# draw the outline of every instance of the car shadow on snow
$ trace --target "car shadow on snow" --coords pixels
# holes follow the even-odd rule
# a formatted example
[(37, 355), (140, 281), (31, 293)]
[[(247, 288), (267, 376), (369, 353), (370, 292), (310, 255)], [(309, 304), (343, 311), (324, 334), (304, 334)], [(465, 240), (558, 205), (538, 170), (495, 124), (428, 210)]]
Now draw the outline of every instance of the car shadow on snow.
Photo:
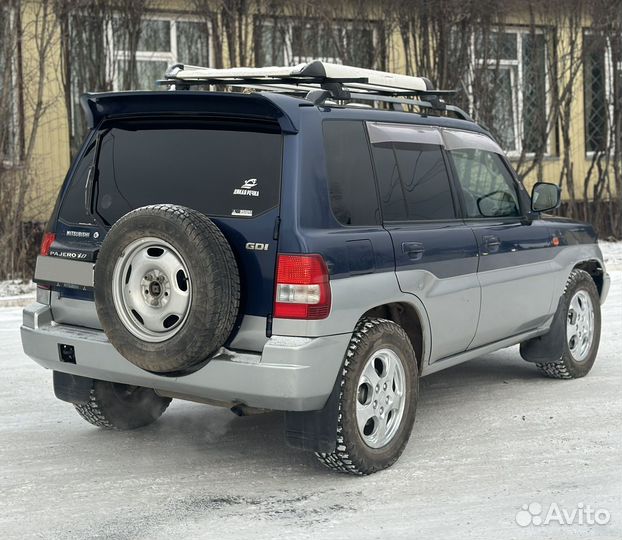
[[(239, 417), (226, 409), (174, 400), (168, 410), (160, 420), (151, 426), (134, 431), (118, 432), (95, 431), (85, 428), (78, 437), (105, 445), (112, 444), (118, 452), (147, 454), (155, 463), (177, 465), (181, 455), (190, 469), (205, 462), (216, 467), (245, 463), (255, 469), (287, 469), (303, 474), (334, 474), (319, 463), (311, 453), (300, 451), (287, 446), (284, 436), (284, 412), (275, 412)], [(460, 395), (467, 395), (474, 401), (489, 394), (491, 390), (505, 384), (520, 382), (529, 384), (544, 381), (535, 367), (519, 359), (517, 355), (502, 351), (442, 371), (421, 379), (420, 407), (418, 416), (434, 414), (425, 404), (433, 401), (436, 408)]]
[[(421, 378), (419, 385), (423, 388), (434, 386), (453, 386), (473, 390), (473, 383), (485, 385), (506, 384), (510, 381), (533, 381), (544, 380), (535, 364), (524, 361), (518, 354), (518, 348), (512, 348), (499, 351), (468, 361)], [(483, 392), (487, 391), (486, 387), (474, 390)]]

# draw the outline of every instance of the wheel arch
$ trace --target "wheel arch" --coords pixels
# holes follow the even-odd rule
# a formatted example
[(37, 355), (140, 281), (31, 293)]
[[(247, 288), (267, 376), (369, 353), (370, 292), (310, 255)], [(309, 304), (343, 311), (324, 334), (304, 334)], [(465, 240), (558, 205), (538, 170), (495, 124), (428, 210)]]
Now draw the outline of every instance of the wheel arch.
[(429, 343), (427, 336), (427, 321), (413, 304), (406, 302), (392, 302), (373, 307), (364, 313), (361, 318), (383, 318), (399, 324), (403, 328), (410, 340), (416, 355), (418, 366), (420, 373), (424, 360), (429, 352)]
[(584, 271), (590, 275), (596, 286), (600, 297), (602, 296), (604, 284), (604, 270), (602, 262), (596, 259), (589, 259), (580, 262), (575, 265), (572, 270), (579, 269)]

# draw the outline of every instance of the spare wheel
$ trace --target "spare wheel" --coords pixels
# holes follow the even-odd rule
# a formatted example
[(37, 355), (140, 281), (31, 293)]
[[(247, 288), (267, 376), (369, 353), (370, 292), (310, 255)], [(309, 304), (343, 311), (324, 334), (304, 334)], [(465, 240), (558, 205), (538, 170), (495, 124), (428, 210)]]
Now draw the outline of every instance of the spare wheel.
[(203, 362), (223, 345), (234, 328), (239, 308), (240, 289), (238, 268), (230, 245), (218, 227), (206, 216), (194, 210), (176, 205), (162, 204), (139, 208), (123, 216), (109, 231), (103, 243), (95, 266), (94, 281), (96, 310), (102, 327), (110, 342), (122, 356), (140, 368), (157, 373), (182, 371)]

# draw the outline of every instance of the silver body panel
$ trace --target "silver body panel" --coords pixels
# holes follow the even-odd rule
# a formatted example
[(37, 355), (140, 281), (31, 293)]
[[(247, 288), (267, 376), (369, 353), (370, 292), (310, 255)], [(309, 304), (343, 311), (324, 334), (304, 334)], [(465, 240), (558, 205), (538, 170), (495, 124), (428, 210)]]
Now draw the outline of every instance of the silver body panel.
[(399, 285), (395, 272), (381, 272), (335, 280), (331, 281), (332, 305), (331, 311), (328, 317), (322, 320), (310, 321), (283, 319), (273, 319), (273, 332), (278, 335), (315, 337), (345, 333), (351, 335), (360, 317), (371, 309), (385, 304), (397, 302), (404, 302), (412, 305), (416, 311), (422, 323), (422, 329), (424, 336), (424, 359), (428, 359), (430, 353), (429, 346), (431, 342), (430, 327), (425, 306), (417, 296), (402, 292)]
[(102, 330), (101, 325), (96, 310), (95, 304), (93, 301), (70, 298), (60, 296), (58, 292), (52, 290), (50, 301), (53, 319), (56, 323), (79, 326), (88, 328)]
[(83, 287), (92, 287), (93, 283), (94, 263), (57, 257), (43, 256), (38, 256), (36, 262), (35, 277), (35, 281), (39, 282), (71, 284)]
[(477, 330), (480, 301), (480, 289), (476, 273), (455, 277), (440, 279), (427, 270), (406, 270), (398, 273), (399, 280), (403, 289), (407, 291), (416, 291), (416, 296), (425, 307), (431, 332), (430, 355), (427, 359), (429, 363), (466, 350), (473, 340)]
[[(185, 376), (171, 377), (150, 373), (135, 366), (120, 355), (109, 342), (102, 331), (53, 323), (49, 306), (35, 303), (25, 309), (21, 334), (25, 353), (45, 368), (87, 377), (173, 392), (191, 397), (266, 409), (298, 411), (319, 409), (324, 405), (331, 392), (351, 334), (343, 334), (314, 339), (273, 336), (266, 343), (261, 353), (236, 353), (223, 349), (203, 367)], [(75, 347), (76, 364), (60, 362), (59, 347), (61, 343)]]
[[(58, 292), (52, 291), (50, 299), (53, 320), (57, 323), (101, 330), (102, 328), (97, 314), (95, 305), (93, 301), (70, 298), (60, 296)], [(266, 333), (266, 318), (246, 315), (242, 320), (239, 330), (230, 345), (231, 348), (252, 351), (261, 351), (268, 340)]]
[[(148, 387), (198, 400), (209, 400), (269, 409), (298, 411), (319, 409), (324, 405), (333, 387), (353, 330), (361, 315), (373, 307), (393, 302), (406, 302), (414, 307), (422, 323), (423, 341), (422, 376), (546, 333), (568, 276), (578, 262), (595, 260), (602, 264), (602, 256), (596, 243), (560, 248), (546, 268), (546, 300), (538, 303), (535, 295), (544, 295), (542, 290), (518, 287), (510, 282), (499, 286), (498, 293), (514, 301), (536, 302), (543, 310), (539, 324), (529, 329), (518, 329), (512, 336), (498, 336), (490, 342), (477, 345), (475, 339), (468, 350), (445, 354), (441, 338), (449, 332), (459, 333), (466, 322), (447, 324), (451, 317), (461, 317), (454, 301), (448, 301), (456, 292), (469, 302), (479, 293), (472, 280), (494, 283), (495, 271), (442, 279), (425, 270), (411, 270), (402, 279), (411, 282), (418, 294), (402, 293), (396, 273), (388, 272), (332, 280), (333, 308), (327, 319), (316, 321), (274, 320), (272, 338), (266, 338), (263, 318), (255, 317), (241, 324), (246, 328), (238, 344), (263, 342), (260, 352), (237, 353), (224, 349), (203, 367), (192, 373), (181, 377), (169, 377), (146, 372), (130, 363), (115, 350), (101, 330), (67, 324), (67, 320), (81, 314), (84, 322), (93, 323), (94, 307), (92, 302), (57, 298), (55, 311), (48, 305), (36, 303), (24, 309), (22, 340), (25, 353), (46, 368), (93, 378)], [(60, 343), (75, 346), (76, 364), (61, 362), (59, 355)], [(533, 274), (534, 268), (517, 267), (517, 279)], [(609, 279), (605, 274), (602, 295), (603, 300), (607, 293)]]
[(481, 309), (477, 332), (470, 348), (476, 348), (496, 341), (506, 336), (531, 330), (543, 324), (555, 311), (557, 304), (553, 302), (553, 290), (551, 286), (553, 265), (550, 260), (539, 263), (513, 266), (478, 273), (478, 280), (481, 286)]

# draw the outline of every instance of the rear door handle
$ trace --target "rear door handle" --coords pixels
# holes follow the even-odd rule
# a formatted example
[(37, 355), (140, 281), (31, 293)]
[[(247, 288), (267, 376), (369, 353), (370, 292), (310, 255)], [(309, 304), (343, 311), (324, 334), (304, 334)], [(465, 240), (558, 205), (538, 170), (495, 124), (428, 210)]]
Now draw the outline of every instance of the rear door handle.
[(423, 257), (424, 251), (424, 247), (423, 243), (419, 242), (402, 242), (402, 251), (412, 260), (419, 260)]
[(499, 237), (494, 235), (486, 235), (482, 237), (483, 246), (482, 252), (484, 255), (494, 253), (498, 251), (501, 245), (501, 241)]

